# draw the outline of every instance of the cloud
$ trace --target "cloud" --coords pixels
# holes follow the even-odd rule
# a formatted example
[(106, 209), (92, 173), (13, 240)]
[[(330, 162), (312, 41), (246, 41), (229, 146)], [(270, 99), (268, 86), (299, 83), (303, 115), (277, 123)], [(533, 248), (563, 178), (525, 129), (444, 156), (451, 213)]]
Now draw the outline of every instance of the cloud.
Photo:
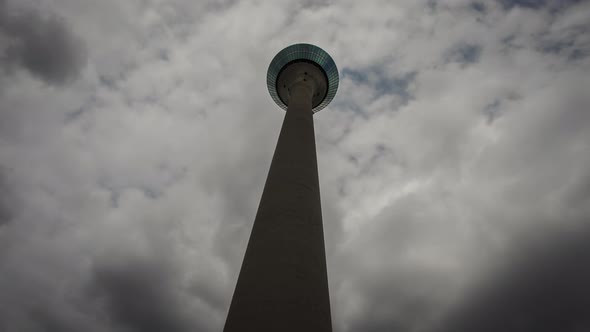
[(588, 260), (590, 253), (588, 241), (588, 230), (586, 225), (586, 229), (554, 230), (532, 239), (523, 239), (520, 246), (516, 246), (506, 253), (500, 267), (491, 270), (482, 283), (474, 288), (473, 292), (468, 294), (459, 306), (442, 325), (446, 327), (435, 331), (509, 331), (583, 331), (590, 328), (590, 320), (587, 315), (590, 304), (590, 291), (586, 284), (590, 274), (590, 270), (584, 262)]
[(6, 171), (0, 167), (0, 193), (2, 193), (0, 197), (0, 227), (5, 224), (11, 221), (13, 217), (12, 214), (11, 207), (14, 203), (14, 198), (10, 186), (7, 182), (5, 173)]
[(119, 263), (97, 267), (94, 271), (93, 279), (90, 284), (92, 297), (104, 301), (104, 309), (111, 322), (116, 326), (122, 326), (130, 331), (182, 331), (195, 330), (195, 326), (191, 326), (188, 316), (184, 316), (181, 310), (182, 304), (177, 297), (181, 289), (175, 290), (176, 281), (169, 266), (161, 265), (148, 260), (144, 262), (129, 260)]
[[(329, 107), (314, 116), (334, 331), (371, 331), (435, 332), (487, 323), (494, 311), (512, 323), (516, 304), (528, 316), (550, 324), (562, 320), (559, 331), (573, 332), (586, 322), (577, 313), (587, 301), (586, 270), (572, 263), (574, 257), (586, 258), (589, 208), (589, 112), (588, 3), (525, 5), (520, 2), (426, 1), (391, 2), (309, 1), (302, 5), (286, 1), (145, 1), (141, 2), (58, 0), (48, 3), (26, 0), (5, 2), (1, 16), (0, 166), (0, 331), (217, 331), (222, 329), (284, 114), (269, 99), (264, 77), (269, 61), (281, 48), (296, 42), (311, 42), (332, 54), (342, 74), (338, 95)], [(572, 312), (556, 309), (549, 296)]]
[(2, 1), (0, 5), (1, 10), (0, 17), (0, 40), (2, 44), (0, 48), (0, 58), (3, 71), (11, 71), (18, 66), (26, 69), (32, 74), (49, 83), (62, 84), (67, 82), (76, 77), (86, 62), (86, 51), (83, 42), (72, 33), (64, 21), (55, 15), (43, 13), (30, 9), (16, 9)]

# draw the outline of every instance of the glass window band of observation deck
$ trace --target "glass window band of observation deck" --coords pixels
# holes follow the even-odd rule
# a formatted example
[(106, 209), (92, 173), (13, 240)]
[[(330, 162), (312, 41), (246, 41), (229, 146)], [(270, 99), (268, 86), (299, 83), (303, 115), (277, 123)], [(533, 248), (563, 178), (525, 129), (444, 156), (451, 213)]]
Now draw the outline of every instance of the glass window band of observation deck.
[(316, 46), (309, 44), (294, 44), (283, 49), (274, 57), (269, 66), (267, 74), (267, 87), (271, 96), (277, 105), (279, 105), (282, 109), (287, 110), (287, 106), (280, 98), (277, 91), (277, 79), (282, 69), (288, 64), (300, 60), (313, 62), (323, 69), (328, 80), (328, 87), (326, 95), (320, 104), (313, 108), (314, 113), (319, 111), (327, 106), (332, 100), (337, 92), (339, 81), (338, 71), (335, 63), (328, 53)]

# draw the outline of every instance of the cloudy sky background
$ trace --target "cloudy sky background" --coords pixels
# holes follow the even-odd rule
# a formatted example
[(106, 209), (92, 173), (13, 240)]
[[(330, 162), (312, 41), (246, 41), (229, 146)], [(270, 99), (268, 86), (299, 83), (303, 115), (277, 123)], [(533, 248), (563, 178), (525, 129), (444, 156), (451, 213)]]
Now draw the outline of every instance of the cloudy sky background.
[(80, 0), (0, 0), (0, 331), (98, 331), (221, 331), (223, 326), (284, 113), (272, 101), (266, 90), (265, 71), (275, 53), (296, 41), (316, 44), (331, 54), (340, 69), (341, 84), (334, 102), (315, 117), (334, 331), (384, 332), (517, 331), (590, 331), (590, 65), (590, 3), (582, 1), (296, 1)]

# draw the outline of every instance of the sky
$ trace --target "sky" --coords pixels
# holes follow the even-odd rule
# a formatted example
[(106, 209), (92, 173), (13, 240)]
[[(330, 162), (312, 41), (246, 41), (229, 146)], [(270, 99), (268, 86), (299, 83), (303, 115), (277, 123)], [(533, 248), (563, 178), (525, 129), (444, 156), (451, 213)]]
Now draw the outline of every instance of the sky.
[(340, 89), (330, 106), (314, 115), (333, 326), (335, 332), (590, 331), (590, 1), (544, 0), (287, 1), (91, 0), (0, 0), (0, 332), (90, 332), (221, 331), (222, 329), (284, 114), (268, 95), (265, 73), (273, 56), (285, 46), (301, 42), (316, 44), (332, 55), (340, 71)]

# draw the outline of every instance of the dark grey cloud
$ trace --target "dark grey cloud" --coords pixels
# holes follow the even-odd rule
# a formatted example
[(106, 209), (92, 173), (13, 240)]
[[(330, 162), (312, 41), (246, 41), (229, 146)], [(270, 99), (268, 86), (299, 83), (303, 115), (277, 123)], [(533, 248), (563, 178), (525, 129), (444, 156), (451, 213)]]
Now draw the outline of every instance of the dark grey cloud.
[(520, 238), (515, 246), (504, 254), (499, 264), (494, 268), (490, 267), (487, 274), (479, 285), (475, 286), (442, 324), (442, 328), (433, 331), (480, 331), (484, 332), (501, 331), (511, 332), (524, 331), (549, 332), (553, 331), (578, 332), (590, 330), (590, 287), (587, 282), (590, 278), (590, 238), (590, 227), (587, 225), (566, 230), (557, 229), (532, 239), (528, 236)]
[[(64, 332), (74, 332), (82, 330), (95, 332), (99, 332), (95, 325), (96, 323), (93, 317), (84, 317), (83, 309), (87, 308), (90, 301), (86, 299), (84, 302), (78, 303), (80, 306), (75, 309), (69, 308), (65, 308), (59, 305), (55, 306), (47, 305), (38, 305), (34, 308), (32, 308), (26, 312), (26, 317), (30, 324), (25, 330), (30, 331), (38, 331), (43, 332), (47, 331)], [(10, 331), (12, 329), (8, 328), (6, 330)]]
[(4, 224), (6, 224), (12, 220), (13, 218), (14, 194), (8, 182), (7, 175), (6, 176), (7, 170), (4, 170), (0, 165), (0, 228)]
[(416, 268), (401, 265), (397, 267), (397, 271), (393, 271), (385, 276), (384, 272), (380, 277), (374, 277), (364, 280), (367, 284), (362, 288), (367, 301), (361, 316), (353, 321), (350, 331), (382, 332), (393, 331), (420, 331), (426, 326), (432, 315), (442, 304), (436, 293), (444, 283), (444, 277), (435, 270)]
[(540, 8), (546, 5), (548, 1), (546, 0), (499, 0), (500, 3), (506, 8), (520, 7), (527, 8), (534, 8), (532, 9)]
[(170, 264), (163, 264), (146, 259), (123, 259), (116, 263), (106, 263), (95, 267), (92, 279), (89, 285), (89, 299), (101, 302), (107, 318), (114, 327), (123, 327), (126, 331), (135, 332), (148, 332), (171, 331), (175, 332), (190, 331), (198, 331), (197, 327), (184, 314), (183, 306), (179, 296), (181, 291), (175, 272)]
[(13, 7), (2, 1), (0, 5), (0, 69), (6, 72), (10, 72), (18, 66), (26, 69), (32, 74), (49, 83), (62, 84), (70, 81), (77, 76), (86, 63), (87, 57), (85, 45), (79, 37), (74, 34), (64, 20), (53, 14), (43, 13), (30, 9)]
[(483, 13), (486, 11), (486, 7), (484, 3), (476, 1), (476, 2), (471, 3), (471, 8), (476, 11), (482, 13)]
[(551, 9), (552, 11), (556, 11), (564, 8), (568, 6), (574, 4), (579, 3), (583, 0), (498, 0), (502, 5), (505, 9), (520, 8), (534, 9), (547, 8)]

